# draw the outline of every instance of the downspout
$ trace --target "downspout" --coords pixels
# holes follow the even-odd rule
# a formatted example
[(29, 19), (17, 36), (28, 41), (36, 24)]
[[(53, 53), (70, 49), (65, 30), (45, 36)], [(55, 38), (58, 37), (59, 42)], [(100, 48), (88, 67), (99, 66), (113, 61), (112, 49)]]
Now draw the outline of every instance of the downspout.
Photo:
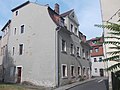
[(55, 49), (56, 53), (55, 51), (56, 59), (56, 82), (58, 88), (60, 86), (60, 82), (59, 75), (60, 74), (59, 69), (59, 36), (58, 32), (60, 31), (61, 27), (60, 26), (56, 26), (58, 27), (54, 30), (56, 30), (55, 33)]

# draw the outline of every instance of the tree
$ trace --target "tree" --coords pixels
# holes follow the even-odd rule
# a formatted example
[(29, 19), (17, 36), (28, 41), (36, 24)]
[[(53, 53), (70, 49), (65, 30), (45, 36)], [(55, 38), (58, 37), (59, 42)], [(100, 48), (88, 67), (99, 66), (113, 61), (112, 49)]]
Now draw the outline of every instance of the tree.
[(102, 28), (106, 30), (106, 29), (109, 30), (108, 35), (110, 36), (104, 37), (104, 42), (102, 43), (110, 45), (110, 44), (113, 45), (109, 47), (111, 50), (111, 52), (107, 52), (107, 54), (108, 54), (111, 56), (103, 60), (103, 61), (107, 62), (105, 61), (114, 61), (118, 62), (118, 63), (111, 66), (106, 69), (109, 71), (113, 71), (111, 70), (119, 69), (120, 67), (120, 25), (115, 23), (107, 22), (106, 23), (108, 24), (104, 25), (94, 25), (101, 28)]

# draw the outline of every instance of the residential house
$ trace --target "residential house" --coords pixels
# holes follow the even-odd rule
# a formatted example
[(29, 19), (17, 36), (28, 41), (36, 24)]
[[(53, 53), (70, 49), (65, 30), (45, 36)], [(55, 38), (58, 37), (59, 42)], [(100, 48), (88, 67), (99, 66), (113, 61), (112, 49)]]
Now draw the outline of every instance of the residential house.
[(97, 38), (93, 38), (87, 41), (92, 48), (91, 52), (90, 53), (91, 57), (92, 69), (92, 74), (90, 74), (94, 77), (95, 76), (103, 76), (101, 77), (106, 76), (107, 76), (107, 71), (104, 70), (107, 68), (107, 63), (102, 61), (104, 58), (103, 43), (103, 37), (95, 37)]
[(6, 59), (4, 60), (2, 59), (3, 63), (5, 61), (2, 66), (6, 65), (4, 72), (4, 82), (21, 83), (25, 81), (30, 82), (36, 85), (39, 85), (51, 87), (55, 87), (75, 82), (81, 80), (82, 78), (87, 79), (91, 78), (90, 77), (90, 61), (89, 57), (84, 56), (84, 60), (83, 57), (82, 53), (83, 48), (86, 54), (86, 51), (88, 56), (90, 53), (90, 46), (83, 47), (86, 42), (82, 43), (81, 45), (83, 33), (82, 35), (82, 32), (80, 37), (79, 24), (77, 18), (75, 14), (74, 10), (71, 10), (62, 14), (60, 14), (59, 9), (59, 5), (55, 3), (55, 7), (53, 11), (48, 5), (42, 5), (28, 1), (12, 9), (12, 18), (11, 20), (8, 40), (6, 54)]

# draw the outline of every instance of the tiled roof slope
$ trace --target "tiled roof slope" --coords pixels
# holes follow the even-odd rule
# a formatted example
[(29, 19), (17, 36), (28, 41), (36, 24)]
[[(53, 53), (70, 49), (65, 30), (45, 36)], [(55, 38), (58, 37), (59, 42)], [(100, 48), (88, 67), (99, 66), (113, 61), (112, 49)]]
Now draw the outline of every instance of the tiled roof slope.
[(59, 16), (64, 17), (65, 17), (71, 13), (74, 9), (68, 11), (64, 13), (63, 13)]

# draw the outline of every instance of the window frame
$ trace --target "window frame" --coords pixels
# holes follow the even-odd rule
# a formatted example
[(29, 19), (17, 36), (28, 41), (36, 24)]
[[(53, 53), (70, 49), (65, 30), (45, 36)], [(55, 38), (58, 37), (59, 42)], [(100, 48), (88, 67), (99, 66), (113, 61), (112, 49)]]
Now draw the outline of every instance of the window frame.
[(74, 46), (73, 42), (71, 45), (70, 43), (70, 54), (74, 55), (75, 53)]
[(15, 16), (18, 16), (19, 12), (17, 11), (19, 10), (15, 11)]
[(99, 62), (102, 62), (102, 57), (99, 57)]
[(71, 32), (74, 32), (73, 29), (74, 28), (72, 23), (71, 22), (70, 27)]
[(82, 67), (78, 66), (78, 73), (77, 74), (81, 76), (81, 68)]
[(16, 35), (17, 31), (16, 33), (17, 29), (15, 26), (14, 30), (13, 35)]
[[(63, 78), (67, 78), (68, 76), (67, 64), (61, 64), (61, 77)], [(63, 66), (65, 66), (66, 67), (64, 72), (65, 74), (64, 76), (63, 74)]]
[(15, 47), (12, 47), (12, 55), (15, 55)]
[(76, 52), (77, 56), (80, 56), (80, 47), (77, 47), (77, 51), (76, 49), (77, 53)]
[[(70, 76), (73, 77), (75, 76), (75, 65), (70, 65)], [(73, 67), (73, 68), (72, 69), (72, 67)]]
[[(65, 44), (67, 44), (65, 40), (64, 39), (60, 40), (62, 41), (61, 44), (61, 50), (62, 52), (66, 52), (67, 50), (67, 45)], [(62, 46), (64, 45), (64, 47)], [(63, 43), (64, 41), (64, 44)]]
[(95, 52), (99, 52), (99, 48), (95, 48)]
[(78, 35), (78, 28), (76, 27), (74, 27), (74, 31), (75, 35), (79, 36)]
[(23, 34), (25, 31), (25, 25), (23, 23), (20, 27), (20, 34)]
[(95, 73), (99, 73), (98, 72), (97, 68), (94, 68)]
[(84, 65), (82, 69), (83, 75), (84, 77), (86, 74), (86, 69)]
[[(24, 44), (19, 44), (19, 55), (23, 55), (23, 50), (24, 50)], [(22, 45), (22, 49), (21, 49), (21, 45)], [(21, 51), (22, 50), (22, 51)]]
[(94, 62), (97, 62), (97, 58), (94, 58)]

